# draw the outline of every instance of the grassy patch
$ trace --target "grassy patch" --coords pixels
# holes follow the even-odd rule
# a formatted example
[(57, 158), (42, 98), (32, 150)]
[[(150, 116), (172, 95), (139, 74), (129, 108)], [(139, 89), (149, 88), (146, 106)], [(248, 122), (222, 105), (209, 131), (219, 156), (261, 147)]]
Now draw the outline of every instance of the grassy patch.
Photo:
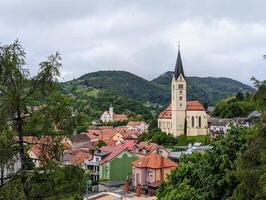
[(184, 146), (189, 144), (190, 143), (199, 142), (205, 145), (210, 144), (210, 136), (208, 135), (206, 136), (203, 135), (199, 136), (180, 136), (178, 137), (178, 141), (177, 146)]

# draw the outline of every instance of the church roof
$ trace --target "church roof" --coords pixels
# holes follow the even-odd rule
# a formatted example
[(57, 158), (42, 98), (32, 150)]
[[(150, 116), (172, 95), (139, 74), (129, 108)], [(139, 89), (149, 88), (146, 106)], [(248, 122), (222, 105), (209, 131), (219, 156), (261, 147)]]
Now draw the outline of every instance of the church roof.
[[(202, 105), (199, 101), (187, 101), (186, 111), (205, 111), (204, 107)], [(166, 109), (161, 112), (159, 116), (160, 119), (171, 119), (172, 117), (172, 105), (170, 102)]]
[(178, 53), (176, 62), (174, 74), (176, 80), (180, 75), (181, 73), (184, 78), (185, 79), (184, 71), (183, 68), (181, 56), (180, 51), (180, 47), (178, 47)]

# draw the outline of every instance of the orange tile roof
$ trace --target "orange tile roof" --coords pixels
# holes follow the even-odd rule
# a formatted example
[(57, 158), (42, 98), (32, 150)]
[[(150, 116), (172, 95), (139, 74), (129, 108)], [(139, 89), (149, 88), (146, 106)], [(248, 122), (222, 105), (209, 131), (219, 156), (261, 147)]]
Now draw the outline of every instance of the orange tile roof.
[(126, 147), (124, 147), (120, 148), (122, 147), (110, 146), (104, 146), (99, 149), (103, 152), (110, 152), (110, 154), (100, 161), (100, 164), (104, 164), (104, 163), (109, 161), (111, 160), (122, 152), (128, 148)]
[(199, 101), (187, 101), (187, 108), (185, 109), (190, 110), (198, 110), (205, 111), (204, 107), (202, 105)]
[[(199, 101), (187, 101), (186, 111), (187, 109), (187, 111), (192, 110), (205, 111), (204, 107), (202, 105)], [(165, 110), (162, 111), (159, 116), (160, 119), (171, 119), (172, 117), (172, 107), (171, 102), (170, 102)]]
[(127, 118), (128, 117), (124, 114), (115, 114), (113, 115), (114, 121), (126, 120)]
[(134, 126), (132, 127), (136, 126), (140, 126), (142, 124), (140, 123), (144, 123), (141, 121), (129, 121), (127, 125), (130, 126)]
[(66, 161), (73, 164), (81, 164), (86, 160), (90, 160), (92, 159), (92, 155), (89, 153), (85, 151), (79, 149), (75, 149), (77, 150), (66, 152), (64, 155), (64, 161)]
[(134, 167), (141, 168), (147, 168), (158, 169), (162, 167), (161, 159), (163, 159), (163, 164), (164, 168), (176, 167), (177, 165), (176, 163), (167, 158), (163, 157), (162, 157), (158, 154), (152, 153), (154, 154), (150, 154), (144, 157), (132, 162), (132, 164)]

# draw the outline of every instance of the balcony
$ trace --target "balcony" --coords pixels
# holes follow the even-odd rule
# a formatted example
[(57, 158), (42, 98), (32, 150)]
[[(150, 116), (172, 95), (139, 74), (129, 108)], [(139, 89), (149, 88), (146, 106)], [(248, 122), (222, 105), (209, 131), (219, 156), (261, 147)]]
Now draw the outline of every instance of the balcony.
[(89, 166), (98, 166), (101, 164), (97, 161), (86, 161), (85, 164)]

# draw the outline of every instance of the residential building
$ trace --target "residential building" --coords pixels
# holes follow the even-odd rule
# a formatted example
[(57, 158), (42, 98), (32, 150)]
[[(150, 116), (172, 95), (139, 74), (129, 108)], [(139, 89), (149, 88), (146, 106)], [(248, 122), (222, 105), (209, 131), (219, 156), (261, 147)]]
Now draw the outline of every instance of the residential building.
[(146, 155), (156, 153), (163, 156), (164, 157), (168, 157), (169, 153), (164, 147), (159, 145), (155, 143), (149, 142), (141, 142), (139, 143), (138, 143), (133, 146), (132, 153), (136, 154), (139, 157), (144, 157)]
[(108, 122), (123, 121), (127, 120), (127, 116), (124, 114), (118, 114), (114, 113), (113, 108), (111, 105), (109, 108), (109, 111), (104, 111), (101, 116), (100, 119), (103, 122)]
[(127, 150), (127, 148), (123, 148), (112, 146), (105, 146), (100, 148), (97, 152), (94, 152), (93, 156), (94, 157), (90, 160), (85, 161), (85, 163), (86, 169), (90, 169), (93, 176), (93, 180), (103, 179), (114, 180), (124, 180), (133, 173), (132, 172), (131, 162), (137, 159), (137, 156), (134, 155)]
[(177, 165), (176, 163), (158, 154), (154, 153), (153, 153), (144, 157), (132, 162), (133, 169), (132, 172), (132, 183), (135, 187), (140, 184), (142, 189), (146, 190), (153, 189), (157, 188), (160, 184), (161, 182), (165, 180), (170, 171), (174, 169)]
[(168, 105), (166, 109), (160, 113), (158, 120), (158, 126), (161, 130), (174, 136), (186, 135), (189, 136), (208, 135), (208, 116), (205, 109), (199, 101), (187, 101), (187, 80), (183, 68), (180, 51), (180, 48), (178, 48), (178, 52), (177, 59), (171, 85), (171, 101)]
[(128, 129), (131, 130), (141, 131), (144, 132), (148, 130), (149, 125), (146, 123), (142, 121), (129, 121), (127, 125)]

